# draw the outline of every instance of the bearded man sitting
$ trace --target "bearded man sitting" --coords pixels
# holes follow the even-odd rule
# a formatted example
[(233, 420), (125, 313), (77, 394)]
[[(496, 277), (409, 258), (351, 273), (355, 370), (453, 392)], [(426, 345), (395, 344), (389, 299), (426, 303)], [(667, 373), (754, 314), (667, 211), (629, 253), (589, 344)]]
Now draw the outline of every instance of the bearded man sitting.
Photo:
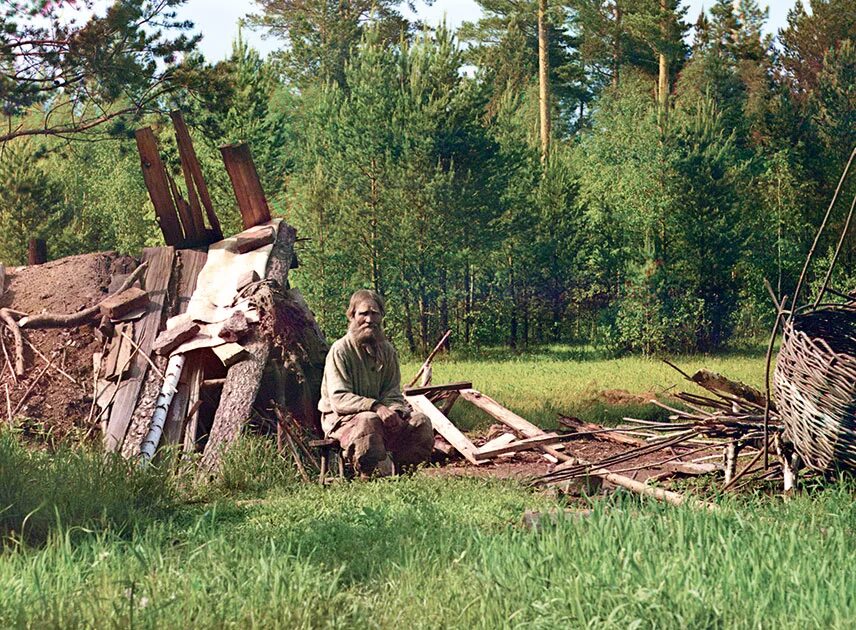
[(345, 455), (361, 478), (392, 475), (396, 467), (409, 467), (428, 460), (432, 452), (434, 440), (431, 422), (425, 415), (413, 411), (404, 398), (400, 388), (400, 367), (396, 351), (383, 333), (382, 322), (385, 312), (383, 299), (374, 291), (359, 290), (352, 295), (347, 309), (348, 333), (334, 343), (327, 355), (319, 403), (325, 435), (338, 440)]

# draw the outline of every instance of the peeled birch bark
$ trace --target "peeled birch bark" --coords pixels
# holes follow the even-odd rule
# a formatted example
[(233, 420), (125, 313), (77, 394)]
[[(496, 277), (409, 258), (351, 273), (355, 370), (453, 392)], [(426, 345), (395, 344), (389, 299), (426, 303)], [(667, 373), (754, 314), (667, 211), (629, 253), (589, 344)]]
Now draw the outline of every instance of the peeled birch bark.
[(170, 357), (166, 370), (164, 383), (157, 400), (150, 427), (147, 435), (140, 447), (140, 455), (141, 463), (145, 464), (151, 460), (160, 441), (170, 405), (175, 394), (185, 361), (185, 354), (177, 354)]

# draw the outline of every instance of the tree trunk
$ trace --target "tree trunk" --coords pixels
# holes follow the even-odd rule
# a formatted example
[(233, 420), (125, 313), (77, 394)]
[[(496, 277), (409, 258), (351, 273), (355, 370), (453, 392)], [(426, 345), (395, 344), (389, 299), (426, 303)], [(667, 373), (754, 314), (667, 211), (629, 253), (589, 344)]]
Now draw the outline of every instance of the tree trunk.
[(612, 79), (611, 84), (613, 89), (617, 90), (619, 83), (619, 78), (622, 52), (621, 47), (621, 29), (622, 15), (618, 0), (614, 0), (613, 12), (615, 27), (613, 42), (612, 57)]
[(546, 13), (547, 9), (547, 0), (539, 0), (538, 21), (539, 67), (539, 95), (540, 117), (541, 156), (542, 162), (546, 161), (550, 147), (551, 124), (550, 115), (549, 59), (548, 52), (549, 39), (548, 34), (548, 25)]
[(667, 0), (660, 0), (660, 24), (662, 41), (659, 53), (658, 101), (658, 120), (661, 133), (665, 133), (668, 118), (669, 98), (669, 68), (668, 59), (664, 49), (669, 33), (669, 21)]
[[(439, 330), (444, 332), (449, 329), (449, 311), (447, 293), (447, 273), (445, 267), (439, 268), (440, 284), (439, 320)], [(450, 351), (450, 340), (447, 340), (444, 346), (445, 351)]]
[(465, 296), (464, 299), (464, 335), (465, 341), (468, 345), (471, 340), (472, 301), (472, 268), (468, 259), (465, 266), (464, 285)]

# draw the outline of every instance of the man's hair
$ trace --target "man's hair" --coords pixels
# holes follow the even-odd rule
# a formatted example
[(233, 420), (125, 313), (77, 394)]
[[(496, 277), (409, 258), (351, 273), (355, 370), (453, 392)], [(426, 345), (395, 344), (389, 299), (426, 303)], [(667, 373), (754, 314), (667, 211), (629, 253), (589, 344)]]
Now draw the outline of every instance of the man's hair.
[(348, 320), (353, 319), (357, 305), (361, 302), (369, 300), (374, 301), (380, 312), (381, 316), (385, 316), (385, 307), (383, 298), (375, 291), (364, 289), (354, 291), (350, 299), (348, 308), (346, 313)]

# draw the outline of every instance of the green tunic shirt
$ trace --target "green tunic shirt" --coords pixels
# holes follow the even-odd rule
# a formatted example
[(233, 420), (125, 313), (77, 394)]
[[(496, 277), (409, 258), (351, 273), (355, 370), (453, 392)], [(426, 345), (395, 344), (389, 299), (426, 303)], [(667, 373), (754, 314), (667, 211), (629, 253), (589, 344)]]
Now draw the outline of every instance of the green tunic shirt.
[(322, 413), (322, 426), (326, 435), (335, 428), (340, 417), (371, 410), (377, 402), (397, 411), (409, 409), (400, 389), (400, 367), (396, 351), (389, 341), (383, 340), (372, 353), (364, 346), (356, 342), (351, 335), (347, 334), (332, 345), (326, 359), (319, 404), (319, 409)]

